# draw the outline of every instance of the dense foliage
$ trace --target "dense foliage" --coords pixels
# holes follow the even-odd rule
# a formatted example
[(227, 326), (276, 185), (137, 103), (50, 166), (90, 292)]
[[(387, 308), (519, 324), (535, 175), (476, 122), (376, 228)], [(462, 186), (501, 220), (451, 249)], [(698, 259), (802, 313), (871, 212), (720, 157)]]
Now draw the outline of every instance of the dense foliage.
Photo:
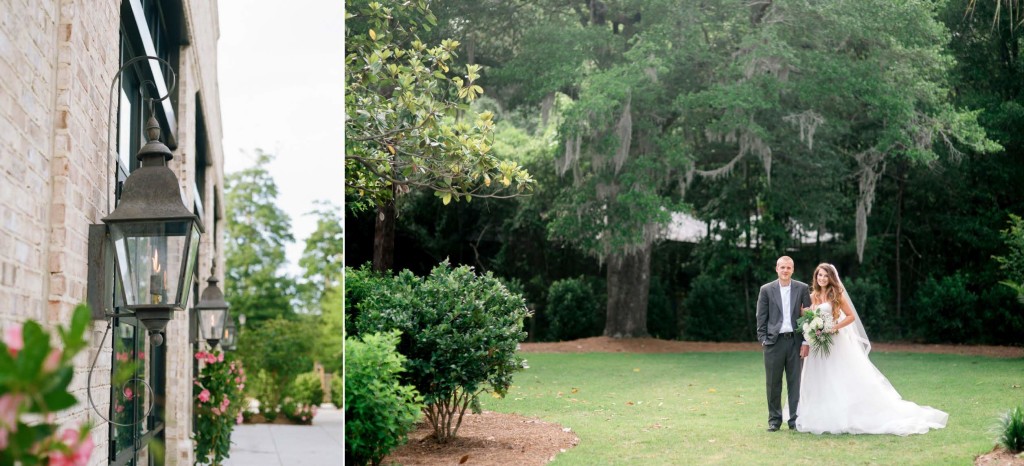
[(79, 426), (58, 432), (59, 425), (52, 416), (76, 405), (79, 401), (68, 391), (75, 369), (73, 359), (86, 347), (85, 334), (91, 323), (91, 311), (83, 304), (75, 309), (69, 327), (57, 326), (57, 333), (62, 346), (51, 346), (51, 335), (35, 320), (7, 326), (0, 341), (0, 465), (37, 465), (54, 464), (83, 466), (87, 465), (94, 446), (88, 425)]
[[(756, 289), (774, 278), (773, 264), (781, 253), (796, 258), (796, 278), (805, 281), (817, 262), (836, 263), (874, 340), (1019, 344), (1024, 317), (1009, 285), (1024, 282), (1015, 272), (1014, 217), (1024, 215), (1024, 99), (1023, 31), (997, 12), (998, 2), (883, 0), (860, 2), (770, 1), (739, 8), (725, 1), (687, 3), (652, 1), (595, 2), (511, 1), (486, 9), (466, 0), (432, 5), (438, 24), (423, 37), (454, 37), (472, 51), (454, 58), (457, 62), (482, 65), (481, 85), (491, 97), (476, 104), (494, 113), (494, 151), (525, 165), (538, 181), (530, 198), (436, 207), (426, 197), (409, 196), (397, 234), (403, 245), (397, 256), (420, 274), (445, 257), (518, 281), (538, 312), (529, 324), (531, 338), (549, 338), (548, 294), (551, 283), (583, 274), (606, 283), (609, 316), (629, 307), (614, 304), (646, 302), (647, 332), (662, 336), (722, 340), (751, 340)], [(667, 224), (666, 212), (688, 213), (703, 225), (688, 237), (667, 241), (657, 226)], [(347, 231), (354, 244), (369, 244), (370, 217), (351, 216)], [(649, 261), (615, 262), (616, 250), (649, 254)], [(647, 272), (651, 280), (628, 281)]]
[(239, 352), (251, 376), (248, 393), (259, 401), (261, 413), (270, 420), (274, 419), (279, 412), (289, 387), (300, 374), (307, 372), (313, 367), (313, 358), (316, 341), (311, 335), (316, 335), (315, 327), (307, 320), (288, 320), (281, 318), (276, 318), (255, 329), (248, 330), (241, 335), (239, 346)]
[(402, 384), (399, 379), (406, 359), (394, 349), (399, 340), (396, 333), (372, 333), (346, 339), (345, 348), (346, 370), (344, 398), (345, 418), (345, 463), (357, 465), (371, 464), (376, 465), (395, 447), (405, 442), (407, 433), (411, 431), (420, 415), (423, 400), (412, 386)]
[(502, 397), (511, 385), (513, 374), (524, 367), (524, 360), (517, 354), (518, 344), (526, 337), (523, 327), (528, 311), (521, 296), (510, 293), (504, 285), (490, 274), (477, 275), (469, 266), (454, 267), (442, 262), (427, 277), (419, 277), (406, 270), (391, 279), (377, 281), (379, 288), (359, 302), (356, 326), (360, 334), (379, 332), (401, 331), (401, 339), (397, 349), (406, 359), (404, 380), (413, 385), (424, 398), (426, 417), (433, 427), (435, 439), (443, 444), (456, 436), (467, 408), (479, 413), (479, 395), (487, 391)]

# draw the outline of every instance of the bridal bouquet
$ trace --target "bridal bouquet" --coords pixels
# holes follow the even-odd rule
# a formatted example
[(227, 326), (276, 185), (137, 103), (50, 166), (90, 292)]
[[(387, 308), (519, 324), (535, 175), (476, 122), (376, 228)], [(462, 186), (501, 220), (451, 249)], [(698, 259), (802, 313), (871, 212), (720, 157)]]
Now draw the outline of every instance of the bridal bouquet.
[(835, 324), (832, 313), (817, 307), (809, 309), (798, 319), (797, 323), (802, 329), (805, 340), (809, 343), (814, 354), (821, 355), (825, 357), (829, 355), (832, 344), (833, 329)]

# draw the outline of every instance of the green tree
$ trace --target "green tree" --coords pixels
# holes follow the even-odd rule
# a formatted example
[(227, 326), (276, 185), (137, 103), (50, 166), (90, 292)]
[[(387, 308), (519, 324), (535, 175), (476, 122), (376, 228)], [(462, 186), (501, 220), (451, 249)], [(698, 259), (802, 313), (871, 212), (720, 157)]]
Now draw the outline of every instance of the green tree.
[(1024, 304), (1024, 218), (1010, 213), (1010, 227), (1002, 231), (1002, 236), (1008, 250), (1006, 255), (994, 257), (1006, 277), (1001, 283), (1013, 289), (1017, 294), (1019, 300)]
[(294, 280), (283, 271), (286, 262), (285, 244), (294, 241), (289, 216), (276, 205), (278, 188), (267, 168), (272, 159), (271, 155), (258, 149), (254, 166), (225, 176), (226, 243), (225, 254), (226, 269), (225, 288), (225, 299), (231, 303), (231, 313), (236, 316), (242, 314), (247, 315), (247, 324), (254, 327), (271, 318), (294, 315), (291, 302), (295, 287)]
[(316, 228), (306, 240), (304, 250), (298, 264), (303, 270), (302, 281), (299, 285), (306, 309), (315, 314), (322, 313), (322, 301), (327, 291), (341, 285), (344, 265), (344, 226), (340, 208), (326, 201), (317, 201), (315, 210), (309, 214), (317, 217)]
[(419, 40), (418, 33), (436, 22), (425, 0), (373, 2), (362, 0), (346, 4), (346, 169), (345, 184), (349, 208), (355, 211), (372, 208), (378, 211), (374, 244), (374, 268), (380, 271), (390, 269), (393, 264), (395, 199), (414, 188), (431, 191), (447, 205), (452, 199), (470, 201), (475, 197), (507, 196), (526, 191), (533, 185), (529, 173), (513, 162), (499, 160), (490, 153), (490, 140), (493, 124), (491, 112), (466, 115), (467, 105), (481, 95), (483, 90), (476, 82), (480, 76), (480, 66), (467, 65), (462, 75), (456, 77), (452, 67), (458, 42), (445, 39), (438, 45), (427, 45)]
[(250, 377), (250, 387), (261, 404), (261, 411), (276, 413), (287, 388), (300, 374), (313, 370), (313, 357), (316, 347), (316, 339), (309, 336), (317, 334), (315, 327), (310, 319), (288, 320), (277, 317), (254, 329), (246, 329), (241, 336), (239, 351)]

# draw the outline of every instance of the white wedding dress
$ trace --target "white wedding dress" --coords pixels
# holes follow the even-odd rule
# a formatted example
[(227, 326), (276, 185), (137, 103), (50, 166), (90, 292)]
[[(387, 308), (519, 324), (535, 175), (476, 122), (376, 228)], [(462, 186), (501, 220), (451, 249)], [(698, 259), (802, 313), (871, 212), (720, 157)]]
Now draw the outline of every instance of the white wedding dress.
[[(804, 361), (803, 365), (796, 425), (797, 431), (814, 433), (887, 434), (904, 435), (925, 433), (930, 429), (944, 428), (949, 415), (942, 411), (903, 400), (899, 394), (868, 358), (866, 347), (857, 340), (856, 334), (851, 325), (841, 328), (838, 334), (833, 335), (831, 352), (828, 356), (812, 353)], [(826, 303), (821, 306), (829, 313), (832, 305)]]

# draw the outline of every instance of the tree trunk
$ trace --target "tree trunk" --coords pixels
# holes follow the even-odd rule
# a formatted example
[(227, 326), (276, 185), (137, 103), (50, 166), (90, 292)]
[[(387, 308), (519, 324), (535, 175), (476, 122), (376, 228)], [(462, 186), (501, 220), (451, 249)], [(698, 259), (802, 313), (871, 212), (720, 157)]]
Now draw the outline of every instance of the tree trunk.
[(373, 254), (373, 270), (377, 272), (388, 272), (393, 268), (394, 262), (394, 248), (396, 217), (395, 200), (393, 198), (384, 205), (378, 207), (375, 220), (374, 245)]
[(610, 255), (607, 268), (607, 316), (604, 335), (613, 338), (636, 338), (649, 336), (646, 325), (648, 299), (650, 283), (650, 263), (652, 246), (648, 245), (639, 251), (631, 254), (614, 253)]
[(896, 212), (896, 242), (895, 246), (896, 286), (896, 313), (897, 321), (901, 321), (902, 303), (902, 278), (901, 255), (903, 197), (906, 179), (906, 162), (901, 160), (897, 167), (898, 190)]

